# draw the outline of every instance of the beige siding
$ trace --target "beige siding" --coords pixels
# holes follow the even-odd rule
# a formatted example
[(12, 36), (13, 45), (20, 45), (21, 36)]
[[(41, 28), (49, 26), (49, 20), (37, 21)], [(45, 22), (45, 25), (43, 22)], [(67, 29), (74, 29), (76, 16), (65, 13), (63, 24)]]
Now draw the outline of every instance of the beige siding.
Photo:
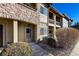
[[(4, 33), (3, 33), (4, 35), (3, 35), (3, 41), (4, 41), (4, 44), (6, 41), (7, 43), (13, 42), (13, 21), (8, 19), (0, 19), (0, 24), (3, 24), (4, 27), (3, 27), (4, 29), (3, 29)], [(22, 42), (22, 41), (27, 41), (26, 33), (25, 30), (27, 27), (31, 27), (33, 31), (33, 35), (32, 38), (35, 40), (37, 38), (36, 32), (37, 30), (36, 30), (36, 26), (33, 25), (33, 24), (29, 24), (24, 22), (18, 22), (18, 40)], [(4, 45), (5, 45), (5, 44)]]
[[(4, 33), (3, 31), (3, 37), (4, 45), (7, 43), (13, 42), (13, 20), (5, 19), (0, 19), (0, 24), (3, 24), (4, 28), (3, 26), (4, 30), (3, 28)], [(33, 36), (32, 37), (34, 41), (37, 37), (37, 33), (36, 35), (37, 31), (36, 33), (37, 30), (35, 25), (24, 22), (19, 22), (18, 20), (18, 40), (22, 42), (23, 41), (25, 41), (26, 43), (27, 39), (25, 30), (27, 27), (31, 27), (33, 31)], [(6, 42), (6, 43), (5, 44), (5, 42)]]
[(19, 33), (18, 31), (19, 35), (18, 33), (19, 37), (18, 36), (19, 40), (20, 41), (25, 41), (25, 24), (24, 24), (20, 22), (19, 23), (19, 28), (18, 29)]
[[(4, 41), (4, 43), (5, 43), (5, 40), (7, 43), (12, 42), (13, 39), (13, 25), (11, 20), (7, 20), (7, 19), (0, 19), (0, 24), (3, 24), (3, 41)], [(5, 44), (4, 45), (5, 45)]]
[(9, 22), (6, 26), (6, 38), (7, 42), (12, 42), (13, 40), (13, 26), (12, 21), (10, 24)]
[(19, 33), (18, 31), (19, 35), (18, 33), (19, 39), (19, 41), (25, 41), (26, 43), (27, 39), (26, 34), (26, 29), (27, 27), (31, 27), (33, 31), (32, 34), (33, 32), (32, 37), (32, 39), (35, 40), (36, 36), (35, 30), (36, 32), (35, 26), (32, 24), (25, 23), (23, 22), (19, 22), (19, 28), (18, 29)]

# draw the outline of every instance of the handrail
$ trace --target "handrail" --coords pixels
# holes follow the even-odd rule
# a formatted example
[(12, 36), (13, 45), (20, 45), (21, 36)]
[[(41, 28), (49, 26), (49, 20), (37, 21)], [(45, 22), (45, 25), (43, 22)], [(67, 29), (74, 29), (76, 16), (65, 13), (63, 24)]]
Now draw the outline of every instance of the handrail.
[[(53, 19), (49, 19), (49, 23), (50, 23), (54, 24), (54, 20)], [(56, 25), (60, 25), (60, 22), (56, 21)]]
[(35, 11), (38, 9), (35, 9), (27, 5), (25, 5), (22, 3), (18, 3), (18, 4), (28, 8)]
[(49, 23), (50, 23), (54, 24), (54, 20), (53, 19), (49, 19)]

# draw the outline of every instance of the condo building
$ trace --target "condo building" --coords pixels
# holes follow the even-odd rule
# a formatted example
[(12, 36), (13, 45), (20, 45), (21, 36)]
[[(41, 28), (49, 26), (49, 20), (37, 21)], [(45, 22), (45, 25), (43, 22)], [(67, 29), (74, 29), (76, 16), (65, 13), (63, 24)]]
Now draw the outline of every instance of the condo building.
[(0, 6), (0, 47), (4, 47), (8, 44), (18, 42), (29, 42), (33, 41), (34, 42), (38, 42), (38, 40), (42, 40), (42, 38), (49, 35), (49, 34), (53, 34), (53, 33), (55, 34), (56, 29), (63, 27), (66, 25), (66, 27), (69, 27), (71, 22), (70, 20), (65, 20), (68, 21), (69, 21), (69, 23), (67, 22), (66, 24), (62, 24), (64, 23), (63, 19), (68, 19), (64, 16), (63, 18), (63, 15), (56, 10), (56, 9), (51, 7), (51, 4), (47, 3), (48, 4), (40, 3), (1, 3)]

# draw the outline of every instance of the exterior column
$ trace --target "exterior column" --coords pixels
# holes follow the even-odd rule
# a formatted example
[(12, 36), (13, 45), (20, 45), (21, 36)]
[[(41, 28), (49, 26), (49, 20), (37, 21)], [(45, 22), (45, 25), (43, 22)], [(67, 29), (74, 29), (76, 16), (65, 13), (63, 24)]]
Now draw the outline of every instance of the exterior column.
[(54, 38), (56, 41), (57, 43), (58, 41), (56, 35), (56, 15), (54, 13)]
[(40, 30), (39, 23), (36, 28), (37, 29), (36, 36), (37, 36), (36, 39), (36, 43), (38, 43), (40, 39)]
[(40, 39), (40, 15), (39, 13), (40, 9), (40, 3), (37, 3), (37, 11), (39, 15), (39, 16), (38, 17), (39, 19), (37, 19), (38, 21), (38, 23), (36, 27), (36, 43), (38, 43)]
[(13, 43), (14, 43), (18, 42), (18, 21), (13, 21)]

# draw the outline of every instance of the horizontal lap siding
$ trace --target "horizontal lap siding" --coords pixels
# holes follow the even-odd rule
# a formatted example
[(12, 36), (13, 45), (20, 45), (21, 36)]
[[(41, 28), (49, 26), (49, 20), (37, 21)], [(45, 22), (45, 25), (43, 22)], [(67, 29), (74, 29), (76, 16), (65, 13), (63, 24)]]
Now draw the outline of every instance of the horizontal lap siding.
[(3, 24), (4, 28), (3, 29), (4, 33), (3, 31), (4, 40), (8, 43), (13, 41), (13, 22), (9, 20), (4, 19), (0, 19), (0, 24)]

